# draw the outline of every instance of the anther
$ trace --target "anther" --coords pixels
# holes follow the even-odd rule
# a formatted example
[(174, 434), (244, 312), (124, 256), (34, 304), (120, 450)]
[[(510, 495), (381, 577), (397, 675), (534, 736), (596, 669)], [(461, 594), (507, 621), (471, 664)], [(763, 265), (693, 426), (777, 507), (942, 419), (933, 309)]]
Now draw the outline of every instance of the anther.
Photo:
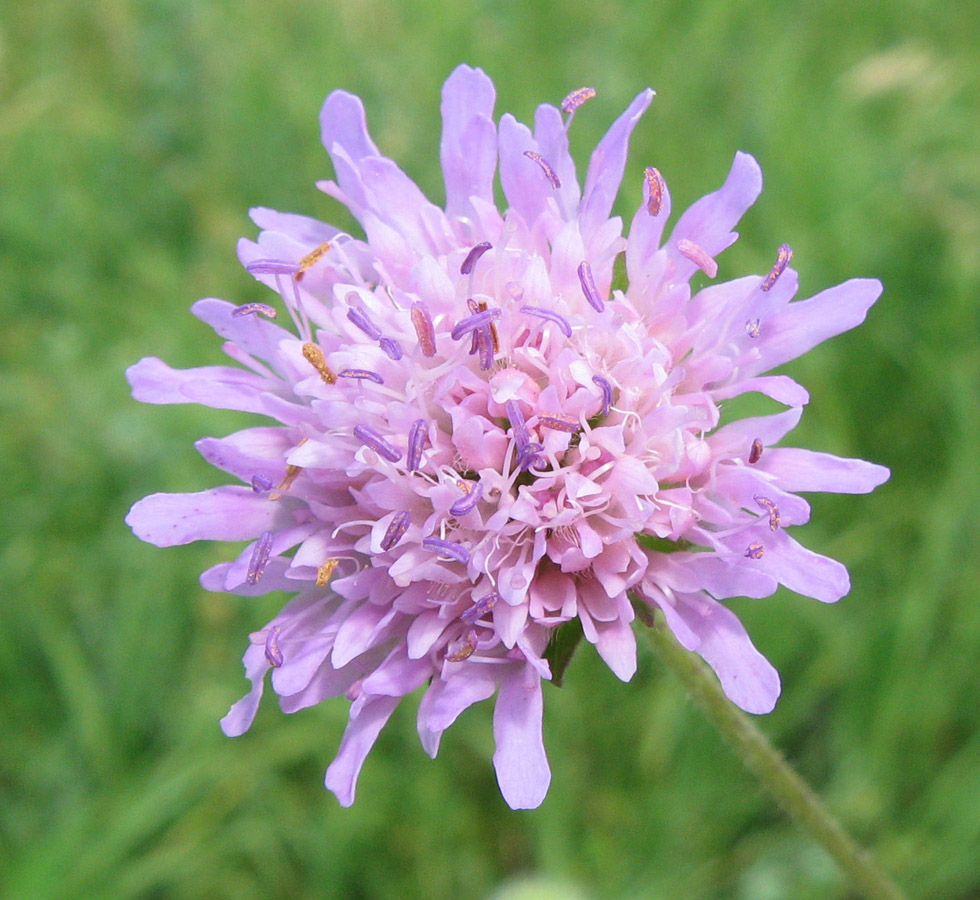
[[(488, 327), (491, 340), (493, 353), (494, 355), (499, 352), (499, 339), (496, 325), (494, 321), (491, 321)], [(486, 312), (488, 309), (487, 301), (481, 299), (478, 303), (474, 312)], [(489, 364), (483, 367), (490, 368)], [(468, 303), (473, 302), (468, 300)]]
[(307, 342), (302, 345), (302, 353), (304, 357), (316, 370), (325, 383), (331, 385), (336, 383), (336, 375), (331, 371), (326, 362), (325, 357), (321, 348), (312, 342)]
[(372, 370), (360, 369), (353, 369), (349, 368), (341, 370), (338, 374), (339, 377), (358, 380), (366, 380), (376, 384), (384, 384), (382, 376)]
[(520, 444), (527, 444), (529, 437), (525, 425), (525, 419), (518, 403), (514, 400), (509, 400), (505, 402), (505, 407), (516, 441)]
[(400, 343), (396, 340), (388, 337), (382, 337), (379, 341), (379, 345), (389, 358), (396, 361), (402, 359), (403, 353)]
[(647, 202), (647, 211), (652, 216), (657, 216), (661, 212), (666, 185), (660, 172), (655, 167), (647, 167), (645, 170), (645, 178), (649, 192), (649, 198)]
[(501, 312), (499, 308), (495, 308), (484, 310), (460, 320), (450, 333), (453, 340), (459, 340), (465, 335), (473, 331), (489, 324), (494, 320), (500, 318)]
[(473, 482), (462, 479), (457, 481), (457, 485), (464, 495), (453, 504), (450, 508), (450, 513), (454, 516), (459, 516), (464, 515), (470, 511), (478, 504), (482, 497), (483, 492), (482, 485), (478, 482)]
[(275, 668), (282, 667), (284, 660), (283, 655), (278, 645), (277, 639), (281, 629), (277, 626), (267, 632), (265, 644), (265, 656), (270, 665)]
[(269, 318), (273, 319), (277, 318), (277, 312), (275, 308), (268, 304), (255, 302), (256, 303), (248, 303), (240, 305), (233, 310), (231, 314), (232, 318), (236, 318), (248, 315), (259, 313)]
[(424, 356), (429, 357), (434, 356), (436, 351), (434, 330), (432, 321), (427, 309), (421, 302), (414, 302), (411, 308), (411, 320), (417, 335), (420, 347)]
[(466, 623), (471, 624), (491, 611), (500, 599), (500, 594), (496, 591), (492, 591), (475, 602), (473, 606), (469, 608), (461, 614), (459, 618)]
[(792, 259), (793, 253), (792, 249), (788, 244), (784, 244), (779, 247), (777, 254), (777, 260), (759, 288), (763, 291), (769, 291), (774, 285)]
[(613, 389), (611, 383), (603, 376), (596, 375), (592, 377), (593, 383), (597, 385), (602, 392), (603, 398), (603, 404), (601, 413), (604, 417), (609, 414), (613, 398)]
[(245, 268), (247, 272), (253, 275), (263, 274), (282, 275), (293, 275), (298, 271), (298, 267), (296, 263), (273, 259), (258, 259), (246, 264)]
[(264, 531), (257, 541), (252, 553), (248, 567), (246, 578), (247, 584), (256, 585), (260, 579), (269, 561), (273, 542), (273, 535), (271, 531)]
[(780, 525), (780, 518), (777, 505), (769, 498), (757, 495), (752, 499), (763, 509), (768, 512), (769, 520), (769, 526), (771, 531), (777, 531)]
[(558, 190), (561, 186), (561, 182), (551, 165), (537, 151), (528, 150), (523, 152), (525, 156), (539, 165), (553, 188)]
[(521, 306), (520, 311), (537, 317), (555, 323), (566, 337), (571, 337), (572, 333), (572, 329), (569, 321), (559, 314), (550, 310), (543, 308), (528, 306)]
[(568, 433), (573, 433), (579, 430), (580, 424), (577, 419), (567, 415), (561, 414), (538, 414), (538, 424), (547, 429)]
[(587, 261), (583, 261), (579, 265), (577, 270), (578, 276), (584, 295), (591, 306), (598, 312), (603, 312), (604, 308), (604, 303), (597, 291), (592, 270), (590, 265)]
[(761, 320), (757, 318), (746, 322), (745, 327), (747, 335), (751, 338), (758, 338), (761, 334)]
[(744, 555), (747, 558), (758, 560), (765, 554), (765, 548), (763, 544), (756, 542), (749, 544)]
[(469, 552), (462, 544), (437, 538), (430, 537), (423, 539), (422, 544), (423, 548), (436, 553), (442, 556), (451, 558), (465, 565), (469, 562), (470, 556)]
[(393, 463), (400, 461), (401, 453), (384, 439), (381, 434), (369, 426), (361, 425), (355, 425), (353, 431), (354, 435), (366, 446)]
[(461, 662), (469, 658), (475, 652), (478, 639), (475, 629), (470, 629), (464, 637), (453, 642), (447, 647), (447, 654), (445, 658), (447, 662)]
[(534, 442), (529, 442), (518, 445), (518, 466), (520, 471), (526, 471), (543, 467), (545, 462), (539, 454), (544, 448), (540, 443)]
[(484, 327), (474, 332), (476, 339), (477, 347), (479, 354), (479, 364), (481, 369), (485, 371), (492, 369), (494, 354), (494, 334), (491, 324), (490, 328)]
[(272, 480), (266, 476), (262, 475), (254, 475), (251, 479), (251, 487), (254, 493), (263, 493), (270, 490), (273, 484)]
[(347, 301), (351, 304), (346, 313), (348, 319), (358, 328), (373, 340), (378, 340), (382, 335), (382, 331), (370, 318), (366, 312), (359, 304), (355, 305), (351, 301), (357, 302), (359, 298), (355, 292), (350, 292), (347, 296)]
[(399, 511), (393, 518), (389, 524), (381, 541), (381, 547), (383, 551), (387, 551), (393, 548), (401, 540), (410, 524), (410, 514), (406, 511)]
[(302, 470), (300, 466), (289, 464), (287, 466), (285, 475), (278, 485), (276, 492), (270, 494), (269, 500), (278, 500), (282, 496), (281, 492), (288, 491)]
[(329, 558), (318, 568), (315, 583), (317, 587), (324, 587), (328, 585), (335, 569), (339, 562), (338, 558)]
[(407, 466), (408, 470), (413, 472), (418, 470), (421, 462), (423, 446), (427, 433), (427, 422), (423, 419), (419, 419), (414, 422), (410, 431), (408, 445)]
[(298, 269), (295, 276), (297, 281), (301, 281), (307, 270), (317, 263), (331, 248), (330, 242), (324, 242), (300, 259)]
[(756, 464), (760, 459), (763, 453), (764, 446), (760, 439), (757, 438), (753, 440), (748, 457), (748, 464)]
[(678, 252), (683, 256), (696, 264), (710, 278), (714, 278), (717, 274), (718, 267), (716, 261), (700, 246), (692, 242), (685, 239), (680, 239), (677, 244)]
[(491, 249), (492, 245), (488, 242), (484, 241), (475, 245), (469, 250), (460, 267), (460, 273), (463, 275), (469, 275), (473, 270), (477, 262), (484, 253)]
[(589, 87), (583, 87), (570, 92), (564, 99), (561, 104), (561, 110), (565, 113), (570, 115), (586, 102), (596, 96), (596, 89)]

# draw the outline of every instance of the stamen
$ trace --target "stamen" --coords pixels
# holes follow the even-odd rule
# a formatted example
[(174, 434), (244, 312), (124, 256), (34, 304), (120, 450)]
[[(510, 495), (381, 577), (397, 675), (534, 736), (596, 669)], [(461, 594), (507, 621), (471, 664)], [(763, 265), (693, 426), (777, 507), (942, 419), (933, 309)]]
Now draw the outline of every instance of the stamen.
[(402, 359), (403, 353), (400, 343), (397, 340), (383, 336), (379, 341), (379, 345), (389, 358), (396, 361)]
[(424, 356), (429, 357), (434, 356), (436, 351), (434, 330), (432, 321), (427, 309), (422, 302), (414, 302), (411, 308), (411, 320), (417, 335), (420, 347)]
[(571, 337), (572, 333), (572, 329), (569, 321), (556, 312), (543, 308), (527, 306), (522, 306), (520, 311), (557, 324), (562, 333), (567, 337)]
[(497, 591), (493, 590), (491, 592), (474, 603), (474, 605), (462, 613), (459, 618), (466, 623), (471, 624), (492, 610), (500, 599), (500, 595)]
[(757, 438), (753, 440), (748, 457), (748, 463), (753, 464), (757, 463), (763, 454), (764, 445), (760, 439)]
[(524, 155), (539, 165), (553, 188), (557, 190), (561, 187), (561, 182), (551, 165), (538, 152), (531, 150), (526, 150)]
[(383, 551), (391, 550), (401, 540), (410, 524), (410, 514), (406, 511), (399, 511), (392, 519), (381, 541), (381, 547)]
[(379, 374), (370, 370), (362, 369), (343, 369), (338, 374), (339, 377), (361, 380), (367, 380), (377, 384), (383, 384), (384, 380)]
[(247, 584), (256, 585), (260, 579), (269, 561), (273, 542), (273, 533), (269, 531), (264, 531), (259, 538), (253, 550), (248, 567), (246, 578)]
[(282, 667), (284, 660), (283, 655), (278, 645), (277, 639), (281, 629), (277, 626), (267, 632), (265, 644), (265, 656), (270, 665), (275, 668)]
[(666, 188), (665, 182), (659, 170), (654, 167), (647, 167), (645, 170), (645, 179), (648, 186), (649, 196), (647, 203), (647, 211), (652, 216), (658, 216), (662, 208), (663, 199)]
[(757, 318), (746, 322), (745, 327), (747, 335), (751, 338), (758, 338), (761, 334), (761, 320)]
[(256, 303), (248, 303), (240, 305), (232, 311), (232, 318), (236, 318), (257, 313), (264, 315), (269, 318), (273, 319), (277, 319), (277, 312), (275, 308), (267, 304), (255, 302)]
[(407, 463), (407, 467), (410, 472), (417, 471), (420, 465), (422, 456), (423, 444), (427, 435), (427, 422), (423, 419), (419, 419), (414, 422), (409, 435)]
[(423, 548), (439, 554), (439, 555), (451, 558), (465, 565), (469, 562), (470, 556), (469, 552), (461, 543), (431, 537), (423, 539), (422, 544)]
[(317, 587), (323, 587), (327, 586), (339, 561), (337, 558), (328, 558), (318, 569), (315, 583)]
[(597, 291), (591, 267), (588, 262), (584, 261), (579, 264), (577, 271), (580, 283), (584, 294), (589, 303), (596, 311), (600, 313), (604, 311), (604, 303)]
[(538, 424), (545, 428), (566, 433), (573, 433), (579, 430), (580, 424), (577, 419), (567, 415), (561, 414), (538, 414)]
[(484, 241), (477, 244), (472, 247), (463, 261), (460, 267), (460, 273), (463, 275), (469, 275), (473, 270), (477, 262), (482, 255), (491, 249), (492, 245), (488, 242)]
[(451, 332), (452, 339), (457, 341), (470, 332), (489, 324), (494, 320), (500, 318), (501, 312), (499, 308), (493, 308), (484, 310), (460, 320)]
[(534, 442), (529, 442), (518, 447), (518, 466), (521, 471), (526, 471), (543, 467), (546, 464), (539, 454), (544, 448), (540, 443)]
[[(495, 322), (491, 321), (489, 325), (489, 331), (494, 355), (499, 352), (499, 339), (497, 329)], [(486, 312), (488, 309), (487, 301), (481, 300), (477, 305), (477, 309), (473, 312)], [(490, 368), (488, 365), (483, 368)]]
[(459, 516), (464, 515), (470, 511), (478, 504), (482, 497), (483, 492), (482, 485), (478, 482), (473, 482), (462, 479), (457, 482), (457, 486), (464, 492), (464, 496), (455, 502), (450, 508), (450, 513), (455, 516)]
[(518, 444), (527, 444), (529, 436), (525, 426), (525, 420), (520, 407), (515, 400), (507, 400), (505, 406), (509, 420)]
[(272, 480), (266, 476), (262, 475), (256, 475), (251, 478), (251, 486), (254, 493), (263, 493), (271, 489), (273, 484)]
[(398, 462), (402, 453), (386, 441), (379, 432), (368, 426), (362, 425), (355, 425), (353, 431), (354, 435), (366, 446), (393, 463)]
[(247, 272), (254, 275), (261, 274), (286, 275), (292, 275), (296, 273), (298, 268), (297, 264), (281, 260), (271, 259), (258, 259), (246, 264), (245, 268)]
[(763, 544), (756, 542), (749, 544), (746, 550), (745, 557), (756, 560), (761, 559), (765, 552), (765, 548)]
[(480, 368), (485, 371), (490, 370), (493, 364), (495, 343), (492, 325), (488, 328), (482, 328), (474, 332), (476, 339), (479, 356), (479, 360)]
[(295, 276), (297, 281), (302, 280), (307, 270), (317, 263), (331, 248), (331, 244), (325, 241), (299, 260), (299, 266)]
[(469, 658), (475, 651), (478, 640), (477, 632), (471, 628), (463, 638), (453, 642), (447, 647), (447, 654), (445, 658), (447, 662), (460, 662)]
[(322, 349), (312, 342), (307, 342), (302, 345), (302, 353), (304, 357), (316, 370), (320, 375), (321, 379), (327, 384), (332, 385), (336, 383), (336, 377), (327, 364)]
[(609, 414), (613, 398), (613, 389), (611, 383), (603, 376), (596, 375), (592, 377), (593, 383), (600, 387), (603, 395), (603, 404), (601, 413), (604, 417)]
[(348, 319), (358, 328), (373, 340), (378, 340), (382, 335), (382, 331), (370, 318), (367, 313), (360, 304), (354, 305), (359, 300), (358, 295), (354, 292), (347, 294), (347, 301), (351, 304), (346, 313)]
[(777, 260), (759, 288), (763, 291), (769, 291), (774, 285), (792, 259), (793, 253), (792, 249), (788, 244), (784, 244), (779, 247), (777, 254)]
[(289, 464), (287, 466), (285, 475), (277, 487), (277, 491), (269, 495), (271, 500), (278, 500), (282, 496), (281, 492), (288, 491), (302, 470), (301, 466)]
[(757, 495), (753, 498), (760, 507), (768, 512), (769, 518), (769, 526), (771, 531), (777, 531), (780, 525), (780, 518), (778, 508), (772, 500), (766, 497)]
[(563, 112), (570, 115), (586, 102), (596, 96), (596, 89), (589, 87), (583, 87), (570, 92), (564, 99), (561, 104), (561, 108)]
[(717, 274), (718, 267), (716, 261), (700, 246), (688, 240), (682, 239), (677, 242), (678, 252), (683, 256), (696, 264), (710, 278), (714, 278)]

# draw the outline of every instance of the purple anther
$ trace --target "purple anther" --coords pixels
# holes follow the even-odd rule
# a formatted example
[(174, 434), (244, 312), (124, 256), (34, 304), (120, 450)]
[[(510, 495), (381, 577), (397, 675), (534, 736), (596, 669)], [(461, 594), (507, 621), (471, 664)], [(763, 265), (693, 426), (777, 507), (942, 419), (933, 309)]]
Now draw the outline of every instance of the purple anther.
[(393, 518), (389, 524), (383, 537), (380, 545), (383, 551), (387, 551), (393, 548), (401, 540), (410, 524), (410, 514), (406, 511), (399, 511)]
[(273, 481), (265, 475), (254, 475), (251, 479), (251, 486), (254, 493), (263, 493), (271, 489), (273, 485)]
[(460, 267), (460, 273), (463, 275), (469, 275), (473, 270), (477, 262), (484, 253), (491, 249), (491, 243), (485, 241), (477, 244), (472, 247), (464, 259)]
[(463, 491), (463, 496), (450, 507), (450, 513), (455, 516), (459, 516), (464, 515), (473, 509), (481, 500), (483, 491), (482, 486), (479, 482), (473, 482), (462, 480), (457, 483)]
[(396, 361), (401, 359), (403, 355), (402, 347), (398, 341), (394, 339), (386, 337), (382, 337), (379, 341), (379, 345), (389, 358)]
[(518, 455), (517, 459), (519, 471), (526, 471), (541, 468), (546, 464), (539, 454), (543, 449), (542, 444), (535, 442), (529, 442), (527, 443), (518, 445)]
[(757, 318), (746, 322), (745, 327), (747, 335), (751, 338), (758, 338), (761, 334), (761, 320)]
[(499, 308), (490, 308), (469, 316), (459, 321), (452, 331), (451, 336), (453, 340), (459, 340), (465, 335), (476, 329), (481, 328), (488, 325), (495, 320), (500, 318), (501, 312)]
[(551, 310), (544, 308), (528, 306), (521, 306), (520, 311), (557, 324), (562, 333), (567, 337), (571, 337), (572, 333), (572, 329), (569, 321), (559, 314)]
[[(383, 331), (372, 321), (365, 310), (358, 303), (357, 305), (351, 304), (346, 313), (348, 319), (358, 328), (374, 341), (380, 339)], [(351, 292), (347, 297), (348, 303), (351, 303), (352, 297), (355, 302), (359, 299), (357, 293)]]
[(768, 512), (769, 520), (769, 526), (771, 531), (776, 531), (780, 525), (780, 517), (777, 505), (769, 498), (757, 495), (752, 499), (763, 509)]
[(264, 531), (257, 541), (253, 550), (248, 567), (246, 578), (246, 582), (251, 585), (256, 585), (260, 579), (269, 561), (272, 548), (273, 536), (272, 531)]
[(296, 273), (299, 269), (298, 264), (281, 260), (271, 259), (258, 259), (246, 264), (245, 269), (251, 274), (255, 275), (259, 274), (292, 275)]
[(407, 467), (409, 471), (417, 471), (421, 463), (423, 446), (427, 435), (428, 426), (426, 420), (419, 419), (414, 422), (410, 431), (408, 445)]
[(232, 311), (232, 318), (237, 318), (258, 313), (273, 319), (277, 318), (277, 312), (275, 308), (265, 303), (254, 302), (240, 305)]
[(424, 356), (431, 357), (435, 355), (436, 350), (434, 329), (430, 314), (422, 302), (414, 302), (410, 313), (413, 326), (416, 332), (420, 347)]
[(567, 415), (545, 413), (547, 414), (537, 414), (538, 424), (545, 428), (566, 433), (573, 433), (579, 430), (580, 424), (577, 419)]
[(376, 384), (384, 384), (382, 376), (372, 370), (360, 369), (345, 369), (338, 372), (338, 377), (360, 380), (365, 380), (370, 381)]
[(561, 187), (561, 182), (551, 165), (536, 151), (528, 150), (523, 152), (526, 157), (538, 164), (544, 173), (552, 187), (557, 190)]
[(744, 555), (747, 558), (756, 560), (761, 559), (765, 552), (765, 548), (763, 544), (756, 542), (749, 544)]
[(508, 400), (505, 404), (505, 408), (513, 430), (515, 438), (519, 445), (528, 443), (529, 438), (525, 423), (525, 419), (518, 403), (514, 400)]
[(475, 314), (480, 312), (486, 309), (486, 304), (481, 308), (480, 304), (473, 298), (468, 298), (466, 302), (469, 309), (471, 313)]
[(469, 608), (462, 613), (459, 618), (468, 624), (474, 623), (477, 619), (481, 618), (492, 610), (501, 598), (497, 591), (493, 590), (477, 601)]
[(680, 254), (694, 263), (711, 278), (716, 277), (718, 268), (717, 262), (708, 254), (706, 250), (699, 245), (685, 239), (682, 239), (677, 242), (677, 249)]
[(605, 307), (596, 287), (591, 267), (587, 261), (582, 261), (578, 267), (577, 271), (579, 280), (584, 294), (590, 305), (598, 312), (603, 312)]
[(567, 114), (571, 114), (586, 102), (596, 96), (596, 88), (587, 87), (583, 87), (570, 92), (564, 99), (561, 104), (562, 111)]
[(492, 368), (494, 356), (493, 337), (489, 327), (484, 327), (474, 332), (476, 339), (477, 347), (479, 354), (479, 360), (480, 368), (486, 371)]
[(592, 376), (592, 382), (598, 386), (602, 392), (603, 398), (603, 405), (600, 413), (604, 416), (609, 415), (613, 398), (613, 389), (611, 383), (605, 377), (598, 375)]
[(650, 215), (655, 216), (659, 215), (662, 208), (663, 200), (666, 187), (664, 180), (660, 172), (655, 167), (647, 167), (645, 170), (645, 179), (648, 186), (649, 194), (649, 198), (647, 202), (647, 210)]
[(764, 447), (763, 442), (757, 438), (753, 440), (748, 457), (748, 464), (756, 464), (762, 457)]
[(281, 629), (277, 626), (267, 632), (265, 644), (265, 656), (270, 665), (275, 668), (282, 667), (284, 660), (283, 655), (278, 645), (277, 639)]
[(788, 244), (784, 244), (779, 247), (777, 254), (777, 260), (759, 288), (763, 291), (768, 291), (773, 287), (777, 280), (789, 264), (792, 259), (793, 253), (792, 249)]
[(423, 548), (443, 556), (451, 558), (465, 565), (469, 562), (470, 556), (469, 551), (461, 544), (456, 542), (444, 540), (439, 538), (430, 537), (423, 539), (422, 544)]
[(354, 435), (366, 446), (393, 463), (400, 461), (401, 453), (384, 439), (380, 433), (368, 426), (356, 425), (353, 430)]

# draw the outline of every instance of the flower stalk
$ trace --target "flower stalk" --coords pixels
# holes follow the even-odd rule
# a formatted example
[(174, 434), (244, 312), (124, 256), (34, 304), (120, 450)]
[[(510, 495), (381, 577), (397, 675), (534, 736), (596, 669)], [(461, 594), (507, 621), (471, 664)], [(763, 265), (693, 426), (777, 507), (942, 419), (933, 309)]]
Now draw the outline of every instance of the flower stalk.
[(868, 900), (906, 900), (905, 896), (889, 876), (878, 867), (868, 851), (859, 846), (805, 781), (792, 769), (783, 756), (745, 713), (729, 701), (715, 677), (696, 655), (684, 649), (671, 634), (660, 616), (652, 627), (645, 629), (651, 643), (663, 663), (682, 684), (746, 766), (796, 824), (831, 856), (856, 890)]

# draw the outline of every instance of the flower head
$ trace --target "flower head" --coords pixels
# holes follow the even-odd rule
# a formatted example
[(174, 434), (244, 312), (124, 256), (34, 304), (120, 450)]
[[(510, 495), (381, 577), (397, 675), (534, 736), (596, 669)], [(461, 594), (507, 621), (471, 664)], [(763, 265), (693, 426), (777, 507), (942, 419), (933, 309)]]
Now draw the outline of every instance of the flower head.
[[(800, 302), (789, 247), (780, 247), (770, 272), (692, 289), (692, 276), (716, 278), (717, 256), (737, 238), (732, 227), (761, 191), (761, 173), (753, 157), (739, 153), (723, 186), (688, 209), (663, 241), (671, 204), (664, 178), (649, 167), (627, 240), (611, 208), (623, 174), (630, 134), (654, 95), (640, 92), (594, 150), (581, 190), (568, 148), (568, 124), (595, 91), (573, 91), (560, 108), (540, 105), (533, 131), (508, 114), (494, 124), (494, 86), (481, 70), (460, 66), (443, 87), (441, 158), (448, 200), (441, 210), (370, 140), (359, 98), (338, 90), (327, 98), (320, 122), (337, 177), (318, 186), (348, 207), (365, 231), (361, 239), (309, 218), (256, 208), (259, 239), (238, 244), (244, 268), (278, 295), (271, 304), (201, 300), (192, 311), (220, 334), (235, 365), (175, 371), (156, 358), (144, 359), (127, 372), (136, 398), (150, 403), (195, 403), (262, 414), (275, 423), (196, 443), (203, 456), (239, 482), (194, 494), (155, 494), (136, 503), (127, 520), (139, 537), (163, 547), (198, 540), (251, 541), (238, 556), (203, 573), (205, 588), (250, 596), (281, 589), (297, 594), (266, 628), (254, 634), (243, 661), (253, 689), (221, 721), (227, 735), (244, 733), (254, 717), (267, 673), (286, 713), (344, 694), (351, 701), (349, 725), (325, 781), (345, 806), (353, 802), (359, 768), (400, 698), (426, 685), (417, 718), (421, 743), (434, 757), (443, 732), (467, 706), (494, 695), (494, 764), (504, 798), (515, 809), (539, 805), (551, 780), (542, 740), (542, 687), (565, 664), (551, 640), (562, 627), (579, 628), (616, 675), (627, 681), (635, 671), (634, 608), (658, 608), (680, 642), (712, 665), (730, 699), (750, 713), (769, 712), (779, 693), (779, 678), (723, 601), (734, 596), (767, 597), (780, 585), (830, 603), (849, 590), (845, 567), (801, 547), (786, 530), (807, 521), (810, 509), (796, 491), (868, 492), (887, 478), (887, 469), (861, 461), (775, 446), (797, 424), (808, 393), (785, 375), (763, 374), (860, 322), (882, 289), (876, 280), (853, 280)], [(787, 407), (782, 413), (719, 424), (726, 400), (756, 391)], [(508, 208), (497, 210), (493, 187), (497, 171)], [(623, 254), (627, 280), (614, 287), (614, 267)], [(293, 328), (273, 322), (284, 311)]]

